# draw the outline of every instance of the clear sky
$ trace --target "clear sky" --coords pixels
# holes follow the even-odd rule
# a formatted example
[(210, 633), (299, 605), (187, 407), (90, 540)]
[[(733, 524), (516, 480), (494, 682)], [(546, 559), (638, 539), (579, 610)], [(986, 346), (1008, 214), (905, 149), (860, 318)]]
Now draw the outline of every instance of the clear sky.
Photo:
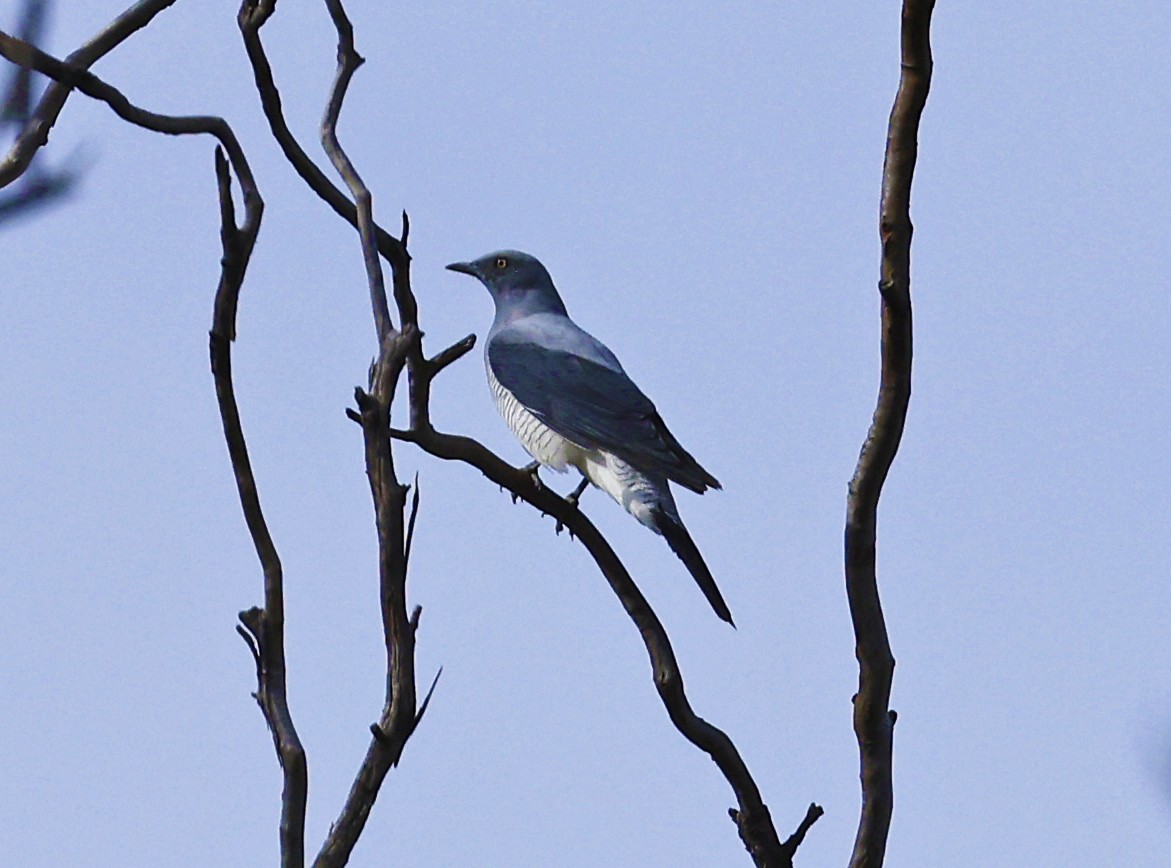
[[(898, 2), (887, 2), (698, 4), (350, 3), (365, 64), (353, 85), (340, 130), (388, 228), (409, 210), (415, 285), (431, 350), (490, 324), (488, 294), (442, 264), (508, 246), (532, 252), (548, 265), (574, 318), (612, 347), (684, 444), (726, 487), (701, 498), (682, 492), (679, 506), (736, 615), (738, 632), (719, 622), (670, 550), (597, 491), (584, 501), (668, 626), (697, 712), (730, 733), (786, 836), (814, 800), (827, 809), (799, 854), (799, 866), (845, 865), (858, 814), (857, 756), (849, 721), (856, 674), (840, 557), (846, 486), (875, 402), (878, 357), (877, 200), (886, 122), (898, 75)], [(915, 388), (904, 442), (880, 505), (879, 576), (896, 659), (896, 804), (888, 853), (890, 866), (1171, 865), (1171, 667), (1168, 662), (1171, 195), (1171, 8), (1164, 2), (1011, 2), (939, 3), (933, 28), (936, 65), (914, 188)], [(220, 253), (211, 141), (153, 136), (74, 96), (42, 157), (52, 164), (78, 152), (93, 165), (70, 203), (0, 231), (0, 576), (0, 861), (9, 866), (275, 865), (280, 777), (234, 614), (260, 601), (261, 579), (236, 499), (207, 365), (207, 333)], [(635, 631), (583, 550), (472, 471), (399, 448), (400, 475), (419, 473), (423, 499), (408, 593), (424, 610), (417, 657), (421, 680), (445, 667), (429, 713), (385, 786), (352, 863), (356, 866), (748, 865), (726, 810), (734, 800), (719, 772), (668, 724)], [(358, 429), (342, 413), (374, 350), (358, 240), (294, 177), (266, 133), (229, 2), (183, 0), (95, 69), (141, 105), (164, 112), (225, 114), (243, 140), (269, 207), (240, 305), (236, 385), (262, 498), (286, 571), (291, 706), (311, 764), (308, 845), (314, 852), (343, 799), (381, 705), (383, 680), (372, 518)], [(334, 36), (320, 3), (284, 3), (264, 33), (293, 127), (312, 152), (334, 65)], [(475, 436), (516, 464), (528, 460), (494, 412), (477, 352), (446, 372), (435, 386), (435, 424)], [(49, 48), (66, 55), (122, 8), (113, 0), (57, 8)], [(0, 24), (12, 27), (17, 2), (2, 0)]]

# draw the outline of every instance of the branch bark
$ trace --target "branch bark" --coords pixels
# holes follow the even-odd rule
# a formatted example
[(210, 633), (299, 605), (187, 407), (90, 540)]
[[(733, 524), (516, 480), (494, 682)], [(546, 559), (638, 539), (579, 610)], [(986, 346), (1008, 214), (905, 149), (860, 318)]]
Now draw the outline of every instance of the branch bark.
[(236, 227), (227, 162), (217, 149), (216, 165), (220, 196), (223, 255), (221, 277), (215, 299), (210, 340), (211, 365), (224, 432), (243, 512), (264, 573), (264, 607), (241, 611), (239, 631), (253, 653), (256, 662), (258, 687), (254, 695), (269, 727), (283, 775), (282, 808), (280, 826), (281, 863), (284, 868), (301, 868), (304, 864), (304, 830), (308, 784), (307, 757), (296, 731), (287, 701), (284, 632), (283, 574), (280, 559), (264, 518), (235, 399), (231, 365), (231, 343), (234, 338), (238, 297), (259, 227), (262, 208), (258, 194), (245, 191), (246, 219), (242, 226)]
[(877, 868), (883, 863), (893, 805), (892, 758), (895, 712), (889, 709), (894, 664), (878, 592), (875, 564), (877, 509), (881, 490), (900, 443), (910, 399), (912, 363), (912, 321), (910, 291), (910, 250), (912, 231), (909, 210), (911, 187), (916, 158), (919, 123), (929, 89), (932, 65), (929, 37), (934, 0), (904, 0), (902, 8), (900, 81), (890, 117), (883, 172), (880, 223), (882, 250), (881, 279), (881, 381), (877, 406), (849, 488), (845, 534), (845, 578), (859, 665), (859, 687), (854, 699), (854, 728), (860, 751), (862, 806), (860, 820), (850, 863), (851, 868)]

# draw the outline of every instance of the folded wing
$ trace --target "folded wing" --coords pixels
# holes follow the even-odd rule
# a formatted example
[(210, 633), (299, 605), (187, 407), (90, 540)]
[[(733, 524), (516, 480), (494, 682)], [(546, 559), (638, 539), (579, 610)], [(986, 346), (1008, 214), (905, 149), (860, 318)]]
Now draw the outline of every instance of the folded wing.
[(624, 372), (577, 354), (547, 347), (531, 341), (510, 340), (502, 333), (488, 344), (487, 359), (497, 380), (547, 426), (580, 447), (610, 452), (641, 472), (661, 475), (699, 494), (709, 488), (720, 488), (720, 484), (684, 449), (666, 427), (653, 404)]

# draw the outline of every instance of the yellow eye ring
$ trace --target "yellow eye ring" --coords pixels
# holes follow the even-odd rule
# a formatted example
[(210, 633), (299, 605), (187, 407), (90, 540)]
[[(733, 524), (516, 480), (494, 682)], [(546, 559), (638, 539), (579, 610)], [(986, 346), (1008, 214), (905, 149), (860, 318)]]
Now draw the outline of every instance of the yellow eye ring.
[(495, 267), (499, 270), (505, 269), (508, 265), (508, 261), (505, 257), (500, 257), (495, 260)]

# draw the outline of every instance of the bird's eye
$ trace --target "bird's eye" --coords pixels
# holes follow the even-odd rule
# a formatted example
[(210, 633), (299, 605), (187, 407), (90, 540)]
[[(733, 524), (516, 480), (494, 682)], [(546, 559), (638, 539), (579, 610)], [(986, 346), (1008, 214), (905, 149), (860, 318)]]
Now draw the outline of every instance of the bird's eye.
[(498, 257), (495, 261), (495, 266), (498, 270), (502, 270), (508, 267), (508, 260), (504, 257)]

